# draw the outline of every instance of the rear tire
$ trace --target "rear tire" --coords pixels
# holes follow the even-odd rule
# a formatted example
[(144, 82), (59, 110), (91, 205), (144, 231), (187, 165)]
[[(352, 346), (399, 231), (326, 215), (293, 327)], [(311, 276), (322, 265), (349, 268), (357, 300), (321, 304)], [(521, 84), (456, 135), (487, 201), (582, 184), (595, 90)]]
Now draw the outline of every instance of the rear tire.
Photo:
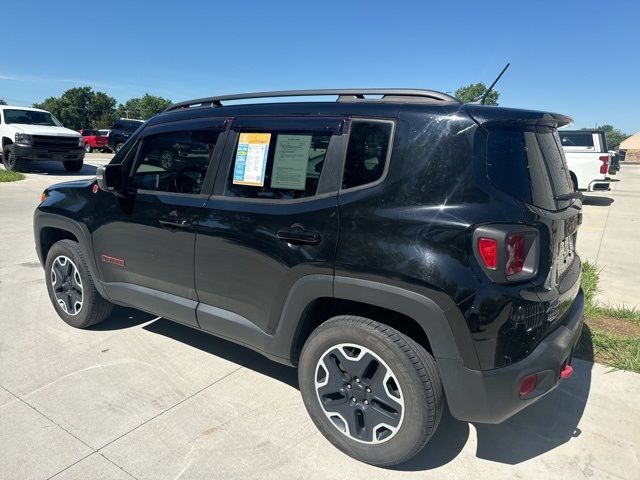
[(391, 466), (404, 462), (418, 453), (435, 433), (441, 417), (444, 404), (442, 386), (434, 359), (425, 349), (410, 338), (389, 326), (366, 318), (353, 316), (338, 316), (327, 321), (315, 330), (304, 345), (299, 362), (299, 384), (305, 407), (316, 426), (333, 445), (355, 459), (378, 466)]
[(45, 265), (45, 279), (50, 299), (58, 315), (68, 324), (74, 327), (83, 329), (101, 322), (109, 316), (114, 305), (102, 297), (96, 289), (88, 268), (84, 255), (78, 243), (71, 240), (60, 240), (49, 249)]
[(6, 145), (3, 149), (2, 156), (3, 164), (6, 170), (18, 172), (24, 170), (24, 162), (15, 155), (14, 146), (12, 145)]
[(82, 169), (83, 165), (83, 160), (78, 160), (80, 161), (64, 161), (63, 164), (64, 167), (67, 172), (78, 172)]

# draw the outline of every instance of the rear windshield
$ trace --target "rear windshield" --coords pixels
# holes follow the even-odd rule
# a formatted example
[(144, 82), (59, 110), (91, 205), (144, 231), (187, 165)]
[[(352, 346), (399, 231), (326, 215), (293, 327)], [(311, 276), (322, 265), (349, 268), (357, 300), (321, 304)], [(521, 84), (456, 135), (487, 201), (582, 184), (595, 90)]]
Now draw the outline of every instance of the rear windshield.
[(113, 129), (119, 129), (123, 130), (127, 132), (133, 132), (138, 129), (143, 122), (139, 121), (121, 120), (119, 120), (114, 124)]
[(560, 137), (562, 146), (569, 147), (594, 147), (593, 136), (591, 132), (559, 132)]
[(569, 204), (570, 200), (556, 200), (557, 196), (572, 192), (573, 188), (562, 150), (560, 140), (555, 129), (542, 127), (515, 129), (499, 128), (491, 130), (488, 137), (487, 160), (487, 171), (490, 181), (498, 188), (506, 193), (527, 203), (549, 210), (565, 209)]

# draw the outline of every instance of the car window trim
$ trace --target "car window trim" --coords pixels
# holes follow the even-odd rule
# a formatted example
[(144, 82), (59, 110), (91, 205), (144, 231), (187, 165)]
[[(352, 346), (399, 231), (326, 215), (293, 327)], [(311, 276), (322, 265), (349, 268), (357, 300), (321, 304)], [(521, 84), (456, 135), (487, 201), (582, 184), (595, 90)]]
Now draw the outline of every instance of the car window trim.
[(382, 183), (386, 179), (391, 161), (390, 161), (394, 146), (396, 125), (396, 119), (364, 117), (351, 117), (351, 120), (346, 141), (346, 147), (347, 149), (350, 138), (353, 124), (359, 122), (365, 122), (390, 123), (392, 126), (387, 154), (385, 157), (385, 164), (382, 175), (375, 181), (353, 187), (345, 188), (347, 189), (342, 188), (344, 177), (344, 172), (346, 161), (346, 148), (342, 160), (339, 188), (339, 195), (374, 187)]

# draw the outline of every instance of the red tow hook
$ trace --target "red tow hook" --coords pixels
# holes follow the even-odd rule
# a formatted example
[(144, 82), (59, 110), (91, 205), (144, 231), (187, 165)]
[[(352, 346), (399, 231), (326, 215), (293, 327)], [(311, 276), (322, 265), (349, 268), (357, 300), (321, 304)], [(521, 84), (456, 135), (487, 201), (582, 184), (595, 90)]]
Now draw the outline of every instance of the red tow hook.
[(572, 376), (573, 372), (573, 369), (571, 365), (569, 365), (565, 364), (560, 373), (560, 378), (562, 379), (566, 379)]

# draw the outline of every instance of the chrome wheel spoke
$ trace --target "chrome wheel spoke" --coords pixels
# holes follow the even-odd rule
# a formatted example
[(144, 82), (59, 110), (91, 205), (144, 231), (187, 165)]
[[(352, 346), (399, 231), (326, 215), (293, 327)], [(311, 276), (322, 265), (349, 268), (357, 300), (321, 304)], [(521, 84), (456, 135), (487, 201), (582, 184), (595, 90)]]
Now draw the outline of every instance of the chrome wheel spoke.
[(63, 255), (57, 256), (51, 266), (50, 278), (52, 289), (57, 302), (61, 309), (66, 313), (70, 315), (77, 315), (81, 309), (83, 304), (83, 290), (81, 277), (78, 269), (71, 259)]
[(393, 437), (403, 422), (404, 400), (396, 377), (384, 361), (376, 354), (367, 348), (353, 344), (341, 344), (327, 350), (319, 360), (316, 367), (316, 390), (319, 402), (327, 417), (339, 431), (356, 441), (367, 443), (381, 443)]

